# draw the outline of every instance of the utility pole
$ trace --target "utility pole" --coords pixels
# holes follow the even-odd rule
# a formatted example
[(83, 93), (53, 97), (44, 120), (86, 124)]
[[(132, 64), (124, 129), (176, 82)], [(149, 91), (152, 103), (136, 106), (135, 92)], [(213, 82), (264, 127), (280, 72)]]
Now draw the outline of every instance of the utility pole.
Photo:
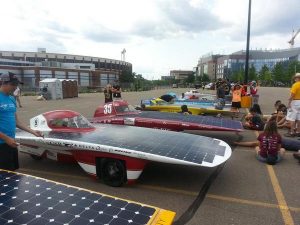
[(251, 14), (251, 0), (249, 0), (248, 15), (248, 20), (247, 37), (246, 51), (245, 68), (245, 73), (244, 84), (247, 84), (248, 82), (249, 66), (249, 51), (250, 35), (250, 30)]

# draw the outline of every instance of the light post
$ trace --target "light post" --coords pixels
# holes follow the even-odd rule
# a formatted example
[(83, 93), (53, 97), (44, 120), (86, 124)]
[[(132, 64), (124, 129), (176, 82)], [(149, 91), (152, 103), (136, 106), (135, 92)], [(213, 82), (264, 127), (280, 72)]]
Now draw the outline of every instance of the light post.
[(246, 52), (245, 67), (245, 73), (244, 84), (247, 84), (248, 83), (249, 65), (249, 51), (250, 35), (250, 29), (251, 13), (251, 0), (249, 0), (248, 15), (248, 19), (247, 36)]

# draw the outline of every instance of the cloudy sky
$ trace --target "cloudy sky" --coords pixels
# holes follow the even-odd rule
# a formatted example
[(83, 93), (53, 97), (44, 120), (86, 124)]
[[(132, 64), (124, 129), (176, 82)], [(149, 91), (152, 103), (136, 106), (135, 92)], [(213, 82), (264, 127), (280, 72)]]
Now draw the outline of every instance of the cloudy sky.
[[(219, 54), (228, 54), (245, 48), (246, 42), (248, 0), (94, 0), (76, 1), (58, 0), (10, 0), (1, 2), (0, 25), (1, 25), (0, 50), (15, 51), (36, 51), (38, 47), (43, 47), (52, 53), (63, 53), (121, 59), (121, 50), (126, 48), (126, 61), (133, 63), (133, 71), (141, 74), (148, 79), (158, 79), (162, 75), (168, 75), (170, 70), (177, 69), (193, 70), (200, 56), (210, 53)], [(289, 48), (287, 41), (291, 38), (293, 29), (296, 30), (300, 28), (299, 10), (300, 6), (300, 0), (252, 0), (252, 16), (250, 49), (275, 49)], [(300, 47), (300, 35), (295, 40), (295, 47)]]

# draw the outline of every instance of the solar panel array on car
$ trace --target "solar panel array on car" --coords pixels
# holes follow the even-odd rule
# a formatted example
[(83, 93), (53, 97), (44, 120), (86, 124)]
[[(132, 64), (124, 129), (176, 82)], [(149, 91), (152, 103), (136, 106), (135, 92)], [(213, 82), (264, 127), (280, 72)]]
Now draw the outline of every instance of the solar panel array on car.
[(201, 165), (204, 162), (212, 163), (216, 155), (224, 156), (226, 147), (221, 145), (219, 145), (221, 141), (208, 137), (175, 132), (167, 131), (160, 131), (153, 129), (148, 129), (137, 127), (121, 126), (117, 126), (106, 124), (97, 124), (98, 129), (92, 132), (84, 133), (51, 132), (45, 135), (45, 137), (78, 141), (123, 148), (142, 152), (149, 153), (176, 159), (194, 163)]
[(6, 224), (19, 225), (23, 224), (32, 225), (37, 225), (50, 224), (61, 225), (65, 224), (72, 225), (101, 225), (105, 224), (114, 225), (124, 225), (128, 224), (133, 225), (150, 224), (151, 220), (157, 213), (159, 209), (157, 208), (123, 200), (101, 194), (80, 189), (31, 176), (0, 170), (0, 224)]
[(208, 116), (192, 115), (183, 115), (179, 113), (164, 113), (147, 111), (143, 111), (139, 114), (135, 115), (126, 115), (126, 117), (139, 117), (156, 119), (165, 120), (169, 120), (186, 122), (197, 123), (210, 126), (215, 126), (229, 128), (238, 130), (242, 130), (243, 129), (241, 121), (237, 121), (229, 119), (220, 118)]

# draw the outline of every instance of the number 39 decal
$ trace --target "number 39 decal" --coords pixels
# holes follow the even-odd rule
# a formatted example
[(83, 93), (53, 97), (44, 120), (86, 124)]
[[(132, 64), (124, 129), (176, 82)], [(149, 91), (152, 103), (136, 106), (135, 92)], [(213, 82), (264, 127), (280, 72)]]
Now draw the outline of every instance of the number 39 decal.
[(108, 104), (104, 105), (104, 114), (111, 114), (112, 112), (112, 104)]

